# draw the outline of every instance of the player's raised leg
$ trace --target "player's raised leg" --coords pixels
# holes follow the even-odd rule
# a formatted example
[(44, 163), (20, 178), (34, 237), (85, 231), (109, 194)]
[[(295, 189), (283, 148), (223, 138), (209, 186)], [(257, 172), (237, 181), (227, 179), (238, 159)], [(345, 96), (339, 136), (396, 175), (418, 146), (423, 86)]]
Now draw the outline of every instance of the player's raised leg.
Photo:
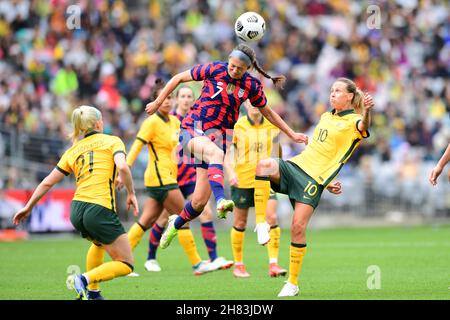
[[(228, 213), (232, 212), (234, 205), (234, 201), (225, 199), (224, 192), (224, 174), (223, 170), (224, 156), (224, 151), (208, 138), (203, 136), (193, 138), (189, 141), (188, 146), (194, 156), (201, 161), (208, 164), (207, 169), (207, 178), (211, 189), (216, 201), (217, 216), (221, 219), (225, 219)], [(203, 163), (203, 168), (206, 168)], [(199, 178), (197, 175), (197, 182)], [(207, 204), (205, 203), (203, 207)]]
[(184, 208), (179, 215), (170, 215), (168, 225), (161, 238), (160, 246), (163, 250), (168, 247), (172, 240), (177, 234), (179, 229), (188, 222), (200, 215), (208, 201), (212, 191), (211, 190), (207, 177), (208, 174), (206, 169), (198, 167), (196, 170), (197, 176), (196, 184), (194, 192), (192, 196), (192, 200), (187, 202)]

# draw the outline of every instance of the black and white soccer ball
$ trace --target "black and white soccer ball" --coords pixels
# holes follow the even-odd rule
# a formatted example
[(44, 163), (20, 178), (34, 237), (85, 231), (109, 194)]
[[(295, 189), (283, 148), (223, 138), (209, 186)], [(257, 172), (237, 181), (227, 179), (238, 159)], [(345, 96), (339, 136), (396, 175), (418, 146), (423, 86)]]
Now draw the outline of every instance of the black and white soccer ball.
[(249, 11), (244, 13), (238, 17), (235, 23), (235, 32), (238, 38), (246, 42), (253, 42), (258, 41), (264, 36), (265, 30), (265, 21), (262, 16), (257, 13)]

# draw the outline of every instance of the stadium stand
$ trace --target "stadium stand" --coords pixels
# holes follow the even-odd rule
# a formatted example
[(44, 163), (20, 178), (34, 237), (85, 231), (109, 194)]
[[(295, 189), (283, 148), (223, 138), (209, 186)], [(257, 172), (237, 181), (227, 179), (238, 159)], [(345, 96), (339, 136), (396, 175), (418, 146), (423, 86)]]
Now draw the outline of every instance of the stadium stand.
[[(75, 106), (92, 103), (103, 111), (106, 132), (120, 136), (129, 145), (146, 115), (144, 109), (156, 77), (168, 77), (197, 63), (227, 58), (222, 55), (237, 44), (233, 29), (234, 21), (242, 12), (250, 10), (262, 13), (268, 25), (266, 35), (255, 47), (261, 64), (268, 70), (288, 76), (284, 91), (275, 91), (270, 82), (263, 80), (270, 105), (297, 130), (307, 132), (326, 108), (330, 84), (339, 76), (353, 78), (360, 88), (373, 94), (376, 102), (370, 139), (356, 151), (340, 176), (344, 186), (344, 195), (337, 197), (326, 194), (319, 211), (325, 214), (351, 212), (364, 216), (379, 215), (395, 211), (432, 216), (450, 216), (450, 187), (444, 176), (434, 189), (428, 183), (428, 173), (444, 151), (450, 139), (450, 13), (448, 1), (409, 1), (403, 0), (379, 2), (380, 26), (374, 29), (368, 27), (367, 1), (251, 1), (166, 0), (132, 1), (0, 0), (0, 187), (5, 190), (31, 188), (50, 171), (69, 142), (66, 137), (70, 130), (68, 116)], [(67, 7), (74, 4), (81, 8), (80, 28), (69, 28)], [(133, 171), (138, 187), (146, 164), (146, 153), (141, 153)], [(301, 150), (287, 139), (282, 139), (283, 158), (288, 158)]]

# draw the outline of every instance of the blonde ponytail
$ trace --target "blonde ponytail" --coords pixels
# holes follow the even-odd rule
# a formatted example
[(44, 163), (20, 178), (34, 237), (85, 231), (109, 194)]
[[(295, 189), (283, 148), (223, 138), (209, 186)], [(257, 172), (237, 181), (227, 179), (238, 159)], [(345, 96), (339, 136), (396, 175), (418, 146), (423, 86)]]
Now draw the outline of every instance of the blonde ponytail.
[(363, 91), (359, 89), (353, 81), (347, 78), (341, 77), (336, 80), (336, 82), (342, 82), (346, 84), (347, 86), (347, 92), (352, 93), (353, 93), (353, 97), (351, 103), (352, 106), (356, 113), (362, 114), (363, 113), (364, 101), (364, 95)]
[(81, 134), (85, 134), (94, 129), (96, 122), (101, 119), (101, 115), (100, 111), (96, 108), (89, 106), (80, 106), (73, 111), (71, 120), (73, 128), (73, 132), (71, 133), (70, 138), (74, 144), (77, 142)]
[(364, 93), (358, 88), (356, 88), (356, 91), (352, 100), (352, 105), (356, 113), (361, 114), (362, 114), (364, 106)]

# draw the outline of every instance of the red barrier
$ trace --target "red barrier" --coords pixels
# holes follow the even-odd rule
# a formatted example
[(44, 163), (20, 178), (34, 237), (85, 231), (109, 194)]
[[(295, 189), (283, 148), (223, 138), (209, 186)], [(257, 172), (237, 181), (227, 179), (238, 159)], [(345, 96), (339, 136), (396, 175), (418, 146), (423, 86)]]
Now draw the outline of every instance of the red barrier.
[[(74, 229), (70, 221), (70, 204), (74, 195), (75, 190), (71, 189), (53, 189), (48, 192), (38, 203), (33, 209), (30, 219), (28, 231), (33, 232), (49, 232), (72, 231)], [(33, 190), (19, 190), (5, 190), (4, 195), (4, 200), (6, 200), (11, 207), (17, 210), (24, 206), (32, 194)]]

